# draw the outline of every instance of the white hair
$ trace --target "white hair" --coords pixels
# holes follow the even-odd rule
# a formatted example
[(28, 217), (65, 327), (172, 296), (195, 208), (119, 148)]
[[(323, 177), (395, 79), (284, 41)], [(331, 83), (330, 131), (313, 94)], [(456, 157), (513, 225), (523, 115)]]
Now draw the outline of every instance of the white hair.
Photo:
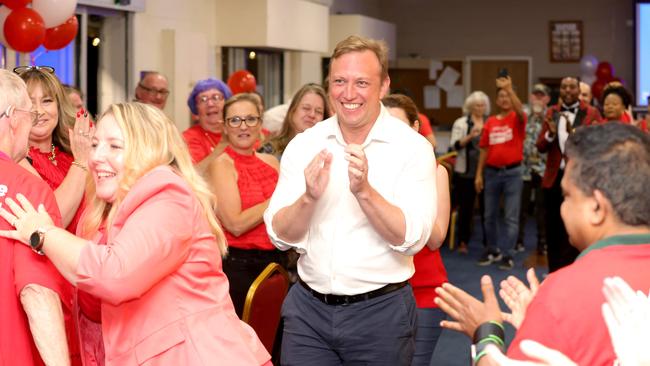
[(0, 69), (0, 112), (4, 111), (11, 105), (20, 108), (26, 107), (28, 100), (27, 88), (25, 83), (19, 76), (12, 72), (5, 69)]
[(462, 110), (465, 115), (470, 114), (473, 107), (477, 102), (483, 101), (486, 105), (486, 109), (485, 114), (488, 115), (490, 114), (490, 103), (489, 98), (484, 92), (480, 91), (474, 91), (466, 98)]

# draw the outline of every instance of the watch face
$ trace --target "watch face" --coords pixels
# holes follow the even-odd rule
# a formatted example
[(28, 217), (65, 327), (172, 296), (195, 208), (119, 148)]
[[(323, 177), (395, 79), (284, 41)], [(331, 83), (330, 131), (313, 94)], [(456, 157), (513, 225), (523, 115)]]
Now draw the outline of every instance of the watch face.
[(31, 248), (35, 248), (39, 246), (40, 238), (38, 231), (34, 231), (30, 236), (29, 243), (31, 247)]

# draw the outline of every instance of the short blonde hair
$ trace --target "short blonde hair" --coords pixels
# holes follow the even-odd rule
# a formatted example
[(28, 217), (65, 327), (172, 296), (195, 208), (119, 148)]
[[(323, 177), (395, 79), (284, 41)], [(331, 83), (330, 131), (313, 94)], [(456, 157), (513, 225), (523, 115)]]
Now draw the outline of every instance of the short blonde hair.
[(388, 45), (382, 40), (377, 40), (363, 37), (356, 35), (352, 35), (337, 44), (330, 59), (330, 70), (333, 61), (343, 55), (352, 52), (362, 52), (368, 50), (375, 54), (381, 66), (381, 81), (383, 82), (388, 76)]
[(124, 175), (121, 182), (114, 202), (109, 203), (100, 199), (95, 196), (96, 188), (93, 180), (89, 179), (87, 193), (90, 198), (90, 209), (84, 216), (81, 233), (85, 237), (91, 237), (105, 220), (108, 228), (120, 204), (136, 181), (149, 171), (158, 166), (165, 165), (169, 166), (188, 183), (202, 207), (205, 215), (214, 234), (221, 254), (225, 256), (227, 249), (224, 235), (215, 216), (216, 200), (205, 181), (197, 172), (194, 167), (185, 143), (175, 125), (166, 116), (162, 111), (152, 106), (137, 102), (112, 104), (97, 121), (99, 125), (104, 117), (109, 115), (113, 117), (123, 133), (125, 141), (124, 152)]

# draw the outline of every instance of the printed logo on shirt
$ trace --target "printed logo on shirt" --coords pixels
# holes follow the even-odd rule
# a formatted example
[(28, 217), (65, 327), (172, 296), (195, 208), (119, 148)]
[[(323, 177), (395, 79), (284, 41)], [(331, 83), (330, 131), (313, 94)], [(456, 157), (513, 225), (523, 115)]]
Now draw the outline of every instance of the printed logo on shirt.
[(8, 187), (5, 185), (0, 184), (0, 197), (4, 197), (7, 193), (8, 191)]
[(513, 129), (509, 126), (496, 126), (490, 131), (489, 136), (489, 144), (491, 145), (502, 144), (507, 142), (513, 139)]

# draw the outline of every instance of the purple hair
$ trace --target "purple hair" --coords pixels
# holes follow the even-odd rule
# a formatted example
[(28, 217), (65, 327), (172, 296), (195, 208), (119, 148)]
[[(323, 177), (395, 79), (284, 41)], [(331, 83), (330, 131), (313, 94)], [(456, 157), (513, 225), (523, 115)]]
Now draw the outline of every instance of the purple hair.
[(209, 78), (197, 82), (189, 96), (187, 100), (187, 103), (192, 113), (196, 115), (198, 114), (196, 103), (196, 96), (201, 93), (207, 90), (214, 89), (218, 90), (224, 95), (225, 99), (231, 98), (232, 93), (229, 87), (222, 81), (215, 78)]

